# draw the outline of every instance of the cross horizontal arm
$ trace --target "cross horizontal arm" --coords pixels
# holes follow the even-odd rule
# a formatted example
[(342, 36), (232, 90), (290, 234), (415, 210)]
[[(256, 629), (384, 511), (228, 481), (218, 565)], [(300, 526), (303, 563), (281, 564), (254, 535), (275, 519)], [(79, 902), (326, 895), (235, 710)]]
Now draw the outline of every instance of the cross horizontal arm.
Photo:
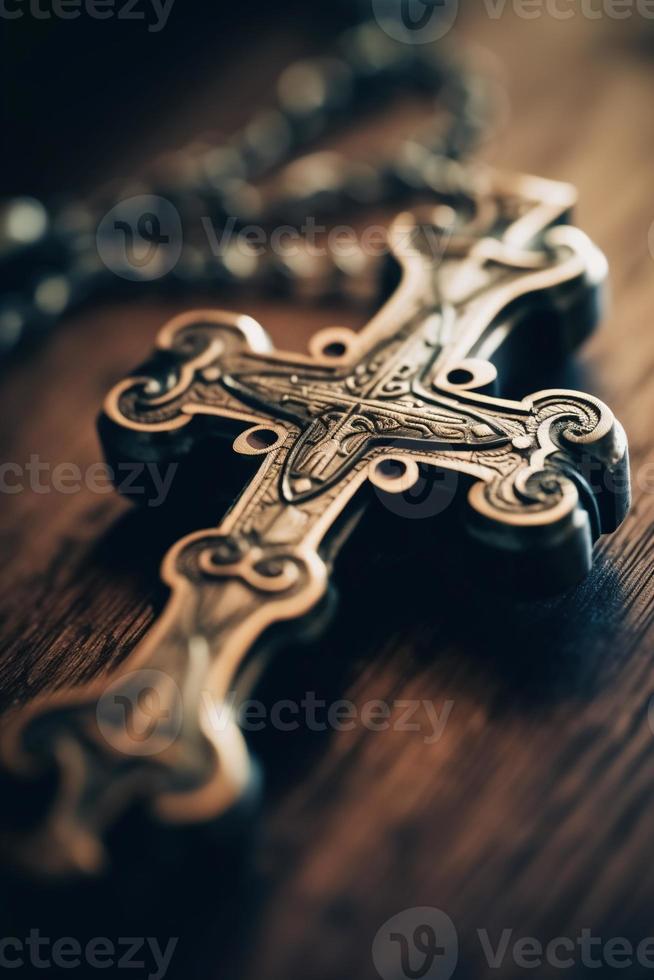
[(275, 351), (263, 329), (249, 317), (212, 312), (184, 315), (164, 328), (151, 364), (116, 387), (107, 400), (100, 428), (109, 453), (147, 459), (180, 458), (210, 433), (228, 438), (236, 453), (260, 458), (260, 466), (219, 527), (196, 532), (174, 545), (161, 570), (172, 595), (162, 618), (111, 680), (41, 699), (17, 716), (4, 743), (4, 757), (15, 778), (38, 795), (44, 784), (55, 786), (36, 831), (12, 834), (12, 849), (28, 863), (48, 862), (51, 872), (95, 871), (104, 863), (104, 839), (116, 816), (137, 802), (165, 824), (201, 823), (223, 816), (246, 792), (254, 777), (242, 736), (223, 707), (254, 647), (273, 636), (271, 627), (315, 613), (326, 594), (334, 551), (356, 524), (373, 489), (388, 495), (408, 493), (426, 473), (452, 472), (458, 480), (452, 505), (481, 557), (494, 563), (499, 579), (518, 574), (544, 592), (567, 588), (589, 571), (594, 540), (618, 526), (629, 504), (628, 456), (624, 432), (607, 407), (593, 396), (553, 388), (516, 400), (497, 396), (494, 358), (518, 329), (547, 330), (547, 342), (563, 353), (579, 342), (597, 318), (597, 290), (606, 272), (605, 261), (585, 236), (561, 222), (571, 202), (568, 188), (529, 178), (489, 178), (485, 199), (446, 234), (435, 218), (399, 217), (390, 234), (400, 284), (359, 335), (342, 329), (320, 332), (306, 356)]

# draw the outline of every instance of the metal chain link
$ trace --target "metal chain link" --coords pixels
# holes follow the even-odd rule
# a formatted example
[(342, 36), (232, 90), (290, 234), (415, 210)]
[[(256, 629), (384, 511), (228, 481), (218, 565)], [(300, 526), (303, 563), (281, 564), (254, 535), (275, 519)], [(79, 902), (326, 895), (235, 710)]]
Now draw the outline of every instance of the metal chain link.
[[(227, 228), (234, 234), (252, 225), (266, 228), (353, 213), (354, 209), (385, 207), (420, 195), (456, 200), (469, 195), (468, 176), (462, 163), (475, 148), (488, 125), (491, 109), (488, 81), (445, 53), (442, 44), (413, 45), (393, 40), (375, 21), (366, 21), (341, 33), (329, 55), (298, 61), (285, 70), (278, 82), (276, 105), (259, 112), (224, 146), (194, 147), (176, 153), (164, 176), (156, 172), (147, 185), (128, 186), (93, 203), (71, 202), (48, 209), (34, 198), (14, 198), (0, 210), (0, 358), (48, 332), (62, 317), (85, 302), (123, 289), (130, 296), (138, 287), (163, 290), (205, 291), (243, 286), (314, 300), (340, 296), (355, 301), (370, 301), (376, 288), (377, 264), (361, 249), (345, 257), (335, 254), (312, 255), (300, 249), (288, 254), (226, 247), (218, 251), (195, 239), (190, 230), (208, 222), (215, 231)], [(415, 138), (403, 141), (382, 161), (364, 163), (333, 153), (321, 153), (297, 160), (297, 153), (337, 125), (385, 105), (394, 94), (407, 90), (437, 96), (438, 110), (431, 125)], [(130, 213), (130, 198), (137, 202), (145, 194), (177, 209), (184, 232), (177, 259), (167, 273), (153, 280), (151, 270), (130, 269), (129, 282), (99, 253), (97, 235), (102, 218), (121, 201), (121, 216), (135, 227), (140, 215)], [(263, 190), (261, 184), (267, 180), (274, 187)]]

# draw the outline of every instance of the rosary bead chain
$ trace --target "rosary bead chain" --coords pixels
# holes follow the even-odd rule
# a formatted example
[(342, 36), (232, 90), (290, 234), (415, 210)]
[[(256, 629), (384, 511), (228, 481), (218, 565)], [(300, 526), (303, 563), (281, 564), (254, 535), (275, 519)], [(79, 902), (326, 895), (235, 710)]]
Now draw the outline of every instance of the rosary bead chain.
[[(465, 195), (465, 171), (462, 163), (473, 151), (489, 124), (491, 101), (488, 82), (442, 51), (442, 44), (412, 45), (392, 40), (375, 21), (365, 21), (339, 35), (331, 54), (297, 61), (284, 70), (278, 82), (276, 104), (259, 111), (227, 144), (177, 152), (166, 176), (156, 175), (150, 183), (119, 188), (91, 203), (69, 202), (48, 207), (31, 197), (14, 198), (0, 209), (0, 358), (50, 331), (69, 311), (94, 298), (122, 292), (132, 296), (136, 287), (188, 291), (248, 287), (315, 301), (337, 296), (366, 303), (374, 297), (378, 262), (355, 245), (348, 255), (311, 255), (301, 245), (294, 254), (256, 253), (229, 243), (217, 253), (189, 232), (208, 222), (219, 232), (229, 224), (235, 234), (252, 224), (269, 228), (331, 217), (366, 207), (380, 208), (420, 195), (429, 197)], [(100, 220), (118, 203), (143, 193), (170, 203), (179, 214), (184, 232), (180, 257), (168, 274), (157, 279), (130, 269), (129, 282), (106, 266), (98, 251), (96, 236)], [(294, 160), (295, 156), (340, 123), (365, 114), (405, 89), (436, 96), (438, 111), (433, 123), (414, 140), (405, 140), (386, 158), (372, 164), (329, 152)], [(276, 194), (263, 193), (257, 185), (273, 176)]]

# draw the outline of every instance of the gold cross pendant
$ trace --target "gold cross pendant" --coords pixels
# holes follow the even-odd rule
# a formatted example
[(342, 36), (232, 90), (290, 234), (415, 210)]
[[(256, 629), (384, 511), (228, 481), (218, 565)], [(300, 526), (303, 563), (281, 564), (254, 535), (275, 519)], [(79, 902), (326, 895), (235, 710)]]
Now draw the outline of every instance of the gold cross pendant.
[(182, 315), (162, 329), (153, 371), (120, 382), (107, 399), (99, 429), (109, 458), (169, 462), (203, 442), (214, 453), (217, 436), (226, 439), (225, 452), (260, 457), (258, 470), (218, 527), (193, 533), (177, 543), (164, 559), (162, 576), (172, 592), (162, 617), (115, 675), (81, 689), (46, 696), (18, 714), (4, 743), (5, 762), (20, 786), (51, 786), (49, 793), (33, 792), (42, 812), (29, 831), (14, 831), (11, 848), (22, 860), (55, 873), (99, 871), (107, 860), (105, 836), (121, 815), (136, 804), (165, 825), (207, 824), (228, 813), (245, 794), (253, 776), (245, 741), (233, 718), (220, 713), (249, 656), (276, 624), (308, 618), (324, 599), (336, 550), (354, 528), (373, 487), (387, 494), (407, 494), (425, 474), (457, 473), (460, 491), (450, 507), (477, 551), (496, 567), (498, 578), (532, 584), (533, 592), (562, 590), (579, 581), (590, 569), (594, 540), (618, 527), (629, 506), (628, 456), (624, 432), (607, 407), (592, 395), (557, 389), (542, 390), (516, 401), (497, 395), (498, 371), (519, 370), (525, 358), (568, 354), (594, 327), (606, 261), (584, 234), (568, 223), (575, 196), (571, 187), (531, 177), (484, 174), (484, 188), (450, 227), (441, 208), (397, 218), (389, 234), (394, 291), (361, 332), (334, 327), (313, 337), (308, 356), (276, 351), (262, 327), (249, 317), (214, 311)]

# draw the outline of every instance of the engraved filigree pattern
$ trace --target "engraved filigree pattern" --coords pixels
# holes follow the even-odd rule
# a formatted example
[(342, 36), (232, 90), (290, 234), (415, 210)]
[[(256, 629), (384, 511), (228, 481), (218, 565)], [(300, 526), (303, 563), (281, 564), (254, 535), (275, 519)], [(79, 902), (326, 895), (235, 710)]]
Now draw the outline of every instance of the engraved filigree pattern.
[[(101, 866), (106, 827), (136, 800), (147, 799), (154, 815), (168, 823), (203, 822), (220, 816), (239, 799), (252, 776), (243, 740), (232, 722), (219, 731), (211, 725), (211, 709), (224, 701), (255, 645), (271, 637), (270, 626), (302, 618), (316, 609), (328, 590), (333, 531), (338, 544), (355, 525), (369, 482), (398, 493), (409, 487), (419, 468), (453, 470), (465, 477), (464, 524), (474, 543), (508, 566), (517, 556), (534, 564), (543, 558), (548, 587), (567, 587), (590, 568), (592, 540), (620, 524), (629, 502), (626, 439), (610, 411), (594, 397), (567, 391), (543, 391), (519, 401), (495, 397), (493, 357), (521, 319), (526, 323), (533, 308), (552, 311), (548, 328), (566, 350), (588, 329), (583, 319), (597, 311), (593, 293), (606, 271), (602, 257), (581, 232), (560, 223), (570, 205), (570, 188), (532, 178), (487, 178), (473, 227), (458, 230), (436, 265), (421, 224), (406, 243), (407, 216), (390, 231), (391, 244), (402, 273), (399, 287), (359, 335), (337, 327), (312, 338), (309, 356), (276, 352), (262, 328), (248, 317), (208, 311), (177, 318), (162, 331), (152, 364), (116, 387), (107, 400), (101, 429), (109, 452), (178, 459), (209, 432), (232, 439), (227, 451), (260, 457), (260, 468), (218, 527), (191, 534), (170, 549), (161, 573), (172, 594), (163, 616), (113, 681), (123, 701), (130, 696), (130, 672), (146, 666), (173, 680), (184, 706), (183, 723), (174, 741), (148, 759), (131, 759), (125, 738), (111, 750), (93, 705), (107, 693), (105, 681), (34, 704), (11, 728), (4, 755), (19, 773), (50, 766), (59, 773), (56, 803), (47, 809), (36, 835), (11, 839), (15, 854), (55, 855), (56, 871)], [(402, 475), (395, 491), (379, 475), (379, 465), (393, 459)], [(160, 694), (173, 717), (169, 690)], [(270, 438), (248, 440), (255, 431)]]

